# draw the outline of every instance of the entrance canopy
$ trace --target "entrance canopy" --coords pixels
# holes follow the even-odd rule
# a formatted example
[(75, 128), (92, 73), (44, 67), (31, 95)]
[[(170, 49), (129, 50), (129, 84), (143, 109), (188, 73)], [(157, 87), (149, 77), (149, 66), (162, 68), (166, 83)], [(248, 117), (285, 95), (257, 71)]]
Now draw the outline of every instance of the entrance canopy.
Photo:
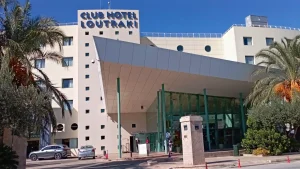
[(128, 113), (146, 112), (155, 100), (158, 92), (161, 88), (162, 84), (166, 85), (164, 90), (169, 91), (199, 94), (203, 93), (205, 87), (208, 95), (232, 97), (239, 97), (240, 92), (245, 96), (249, 93), (253, 84), (251, 74), (257, 66), (197, 55), (175, 51), (144, 45), (97, 37), (94, 37), (95, 44), (100, 64), (102, 77), (106, 104), (108, 113), (117, 113), (116, 80), (119, 76), (121, 83), (121, 113)]

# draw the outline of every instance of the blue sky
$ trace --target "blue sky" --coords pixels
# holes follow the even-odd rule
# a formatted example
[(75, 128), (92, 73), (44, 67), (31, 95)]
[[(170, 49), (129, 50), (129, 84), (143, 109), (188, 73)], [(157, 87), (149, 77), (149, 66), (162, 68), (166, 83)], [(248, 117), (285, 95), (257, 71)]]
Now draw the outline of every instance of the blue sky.
[[(295, 27), (300, 28), (300, 0), (112, 0), (111, 8), (116, 9), (136, 9), (140, 10), (140, 27), (142, 32), (179, 32), (212, 33), (222, 33), (228, 29), (233, 24), (244, 24), (244, 19), (248, 14), (268, 16), (269, 20), (269, 24), (274, 25)], [(100, 0), (31, 0), (33, 7), (32, 15), (36, 15), (49, 16), (53, 17), (60, 22), (77, 22), (77, 9), (100, 9)], [(107, 8), (107, 0), (102, 0), (102, 8)]]

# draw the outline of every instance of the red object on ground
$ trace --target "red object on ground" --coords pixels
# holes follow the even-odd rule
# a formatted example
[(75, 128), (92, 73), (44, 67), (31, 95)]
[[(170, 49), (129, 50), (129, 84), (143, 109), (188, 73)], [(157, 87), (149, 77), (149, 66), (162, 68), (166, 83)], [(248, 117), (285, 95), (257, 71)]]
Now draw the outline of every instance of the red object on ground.
[(239, 160), (238, 158), (238, 168), (241, 168), (240, 158)]
[(106, 154), (105, 153), (105, 158), (108, 159), (108, 150)]
[(290, 159), (288, 155), (287, 158), (287, 162), (290, 163)]
[(208, 166), (206, 162), (205, 163), (205, 169), (208, 169)]

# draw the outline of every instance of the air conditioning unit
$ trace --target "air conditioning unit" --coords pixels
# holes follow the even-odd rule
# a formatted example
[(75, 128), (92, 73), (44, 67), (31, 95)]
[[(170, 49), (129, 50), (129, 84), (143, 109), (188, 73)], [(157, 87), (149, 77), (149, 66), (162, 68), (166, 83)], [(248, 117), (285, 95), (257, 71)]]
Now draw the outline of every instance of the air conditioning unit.
[(57, 133), (61, 132), (65, 132), (65, 124), (61, 123), (58, 123), (55, 130), (54, 131), (52, 125), (51, 128), (51, 132), (56, 132)]

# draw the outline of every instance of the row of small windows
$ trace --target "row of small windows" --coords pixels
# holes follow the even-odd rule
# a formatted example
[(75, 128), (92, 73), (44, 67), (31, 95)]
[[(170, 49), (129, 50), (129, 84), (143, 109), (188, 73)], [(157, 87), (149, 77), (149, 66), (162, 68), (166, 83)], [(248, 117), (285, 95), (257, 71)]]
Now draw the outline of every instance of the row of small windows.
[[(115, 35), (119, 35), (121, 33), (119, 31), (115, 31)], [(105, 32), (101, 31), (100, 30), (99, 35), (103, 35), (104, 33)], [(131, 35), (133, 34), (133, 31), (129, 31), (128, 34)], [(89, 32), (87, 31), (86, 30), (85, 35), (89, 35)]]
[[(72, 131), (73, 130), (77, 130), (78, 128), (78, 124), (77, 123), (73, 123), (71, 126)], [(101, 125), (100, 127), (101, 129), (105, 129), (105, 125)], [(88, 130), (91, 128), (88, 126), (86, 126), (85, 129)], [(59, 127), (57, 128), (61, 128), (63, 127)]]
[[(73, 66), (73, 57), (64, 57), (62, 60), (62, 67), (69, 67)], [(35, 67), (41, 69), (41, 68), (45, 68), (45, 59), (36, 59), (35, 62)]]
[[(253, 41), (252, 37), (243, 37), (243, 41), (244, 45), (248, 46), (252, 46), (253, 45)], [(265, 40), (266, 46), (271, 46), (269, 45), (273, 44), (274, 40), (274, 38), (266, 37)]]
[[(211, 52), (211, 46), (210, 45), (206, 45), (204, 48), (206, 52)], [(177, 47), (177, 51), (183, 52), (184, 50), (183, 46), (182, 45), (178, 45)]]

